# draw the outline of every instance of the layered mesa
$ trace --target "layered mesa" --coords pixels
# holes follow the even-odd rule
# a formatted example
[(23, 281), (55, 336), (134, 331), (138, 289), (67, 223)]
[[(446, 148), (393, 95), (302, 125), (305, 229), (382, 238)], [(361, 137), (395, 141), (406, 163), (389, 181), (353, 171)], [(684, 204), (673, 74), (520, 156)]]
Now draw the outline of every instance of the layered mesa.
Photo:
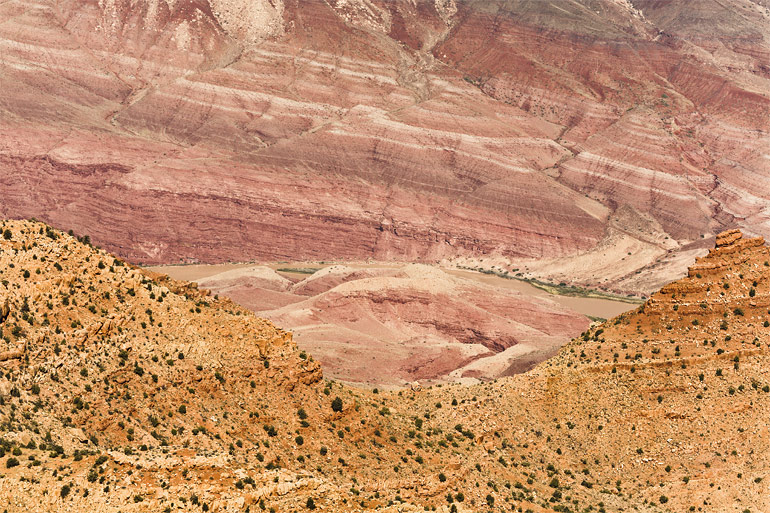
[[(728, 225), (766, 236), (769, 232), (768, 141), (770, 56), (765, 33), (770, 14), (763, 4), (745, 0), (674, 3), (599, 0), (562, 6), (545, 2), (493, 3), (478, 0), (302, 2), (224, 0), (160, 2), (11, 1), (0, 4), (0, 184), (3, 190), (0, 215), (14, 217), (35, 217), (91, 235), (92, 240), (134, 262), (155, 263), (376, 258), (380, 260), (431, 261), (494, 257), (537, 277), (646, 294), (685, 270), (687, 259), (706, 250), (699, 242)], [(620, 263), (608, 273), (607, 261)]]

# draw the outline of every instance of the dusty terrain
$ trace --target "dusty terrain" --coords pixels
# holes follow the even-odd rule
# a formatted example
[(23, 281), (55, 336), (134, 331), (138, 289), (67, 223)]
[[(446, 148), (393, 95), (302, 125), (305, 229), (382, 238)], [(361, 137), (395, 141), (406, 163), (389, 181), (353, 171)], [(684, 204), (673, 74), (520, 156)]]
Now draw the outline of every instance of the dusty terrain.
[(719, 235), (716, 247), (690, 267), (689, 276), (665, 287), (637, 309), (586, 331), (551, 359), (525, 374), (475, 386), (445, 385), (421, 390), (367, 391), (324, 381), (313, 357), (297, 349), (289, 334), (226, 299), (215, 299), (189, 284), (147, 273), (37, 222), (0, 222), (0, 324), (3, 348), (0, 352), (0, 507), (12, 511), (305, 511), (512, 511), (762, 512), (770, 508), (770, 434), (767, 423), (770, 407), (770, 251), (762, 239), (743, 239), (738, 231)]
[(94, 242), (133, 262), (154, 263), (347, 259), (418, 261), (462, 260), (476, 266), (480, 258), (495, 258), (541, 278), (603, 287), (620, 292), (649, 293), (685, 271), (687, 260), (701, 254), (720, 228), (738, 226), (753, 234), (770, 235), (768, 174), (770, 63), (767, 35), (770, 12), (766, 3), (752, 0), (651, 1), (585, 0), (581, 2), (408, 0), (209, 0), (158, 1), (12, 0), (0, 3), (0, 216), (37, 218), (90, 235)]
[(305, 262), (267, 266), (240, 264), (152, 267), (154, 271), (179, 279), (193, 280), (213, 293), (226, 296), (292, 332), (299, 347), (311, 353), (321, 362), (326, 377), (351, 382), (382, 386), (404, 385), (412, 382), (461, 381), (466, 382), (493, 378), (525, 371), (554, 354), (559, 347), (587, 328), (589, 320), (585, 315), (608, 318), (633, 308), (635, 304), (605, 299), (551, 295), (524, 282), (475, 272), (438, 268), (426, 265), (370, 264), (331, 265)]

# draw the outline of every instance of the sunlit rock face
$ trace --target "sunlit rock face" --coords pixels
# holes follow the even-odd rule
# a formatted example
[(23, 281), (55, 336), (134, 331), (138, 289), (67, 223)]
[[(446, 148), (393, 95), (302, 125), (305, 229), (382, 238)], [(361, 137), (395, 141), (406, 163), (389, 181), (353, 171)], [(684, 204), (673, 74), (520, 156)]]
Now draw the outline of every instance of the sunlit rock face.
[[(65, 1), (11, 1), (0, 4), (0, 156), (1, 216), (37, 218), (90, 235), (99, 244), (136, 262), (367, 258), (425, 261), (493, 255), (513, 261), (548, 258), (573, 259), (602, 247), (619, 254), (631, 238), (637, 255), (626, 274), (603, 284), (619, 290), (642, 290), (633, 273), (646, 266), (664, 276), (685, 272), (685, 265), (667, 265), (665, 259), (727, 226), (739, 226), (749, 233), (770, 235), (768, 140), (770, 57), (764, 29), (770, 21), (768, 10), (749, 1), (679, 3), (597, 0), (554, 6), (545, 2), (304, 0), (300, 1)], [(568, 280), (597, 284), (600, 258), (586, 260)], [(619, 218), (654, 224), (656, 236), (641, 236)], [(541, 277), (556, 276), (557, 269), (546, 266), (536, 270)]]

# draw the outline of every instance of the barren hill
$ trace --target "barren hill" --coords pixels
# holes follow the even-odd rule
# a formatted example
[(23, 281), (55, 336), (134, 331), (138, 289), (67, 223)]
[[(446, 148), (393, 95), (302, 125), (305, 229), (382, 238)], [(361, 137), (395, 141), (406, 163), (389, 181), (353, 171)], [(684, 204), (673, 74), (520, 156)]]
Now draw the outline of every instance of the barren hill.
[(321, 380), (318, 364), (296, 348), (287, 334), (229, 301), (211, 297), (184, 283), (151, 276), (39, 222), (4, 222), (0, 231), (0, 294), (2, 339), (0, 391), (0, 507), (9, 511), (244, 511), (248, 510), (403, 511), (587, 511), (765, 511), (770, 505), (768, 414), (770, 410), (770, 252), (761, 239), (743, 239), (738, 231), (719, 235), (717, 247), (691, 267), (690, 276), (661, 290), (639, 309), (594, 328), (561, 350), (559, 355), (526, 374), (476, 386), (453, 385), (385, 393), (350, 388)]
[(200, 286), (231, 298), (292, 332), (299, 346), (315, 355), (322, 364), (326, 377), (376, 386), (401, 386), (417, 380), (426, 381), (489, 379), (524, 371), (554, 354), (562, 344), (586, 328), (590, 322), (588, 318), (549, 299), (532, 297), (516, 291), (488, 285), (461, 278), (427, 265), (410, 264), (402, 267), (370, 267), (359, 269), (347, 266), (333, 266), (320, 270), (295, 284), (268, 268), (255, 266), (227, 271), (199, 280)]
[[(134, 262), (157, 263), (308, 259), (363, 259), (422, 261), (490, 256), (527, 265), (534, 275), (634, 292), (650, 292), (684, 271), (686, 259), (703, 250), (697, 243), (730, 226), (769, 236), (767, 147), (770, 112), (770, 53), (766, 36), (770, 13), (765, 2), (750, 0), (657, 1), (583, 0), (574, 2), (458, 0), (323, 0), (43, 1), (11, 0), (0, 4), (0, 188), (0, 217), (37, 217), (91, 235), (95, 242)], [(605, 261), (624, 262), (608, 279)], [(544, 257), (560, 259), (545, 266), (536, 263)], [(635, 271), (647, 267), (645, 282)]]

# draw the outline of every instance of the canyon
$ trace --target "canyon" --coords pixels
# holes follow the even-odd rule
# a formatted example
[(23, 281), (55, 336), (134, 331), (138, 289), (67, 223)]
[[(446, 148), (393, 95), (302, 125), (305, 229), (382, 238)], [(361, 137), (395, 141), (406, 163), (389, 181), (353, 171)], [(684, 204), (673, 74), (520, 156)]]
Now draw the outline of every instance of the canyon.
[(376, 511), (389, 512), (760, 512), (770, 510), (770, 376), (770, 84), (770, 1), (761, 0), (5, 0), (0, 9), (0, 511), (130, 512)]
[(759, 0), (662, 2), (652, 0), (568, 2), (321, 0), (40, 1), (12, 0), (0, 4), (0, 217), (40, 219), (83, 235), (131, 262), (144, 264), (205, 263), (293, 260), (374, 260), (517, 268), (527, 277), (638, 295), (649, 294), (685, 272), (688, 262), (706, 252), (719, 230), (736, 226), (753, 235), (770, 236), (770, 171), (767, 154), (770, 111), (770, 51), (767, 44), (768, 4)]

